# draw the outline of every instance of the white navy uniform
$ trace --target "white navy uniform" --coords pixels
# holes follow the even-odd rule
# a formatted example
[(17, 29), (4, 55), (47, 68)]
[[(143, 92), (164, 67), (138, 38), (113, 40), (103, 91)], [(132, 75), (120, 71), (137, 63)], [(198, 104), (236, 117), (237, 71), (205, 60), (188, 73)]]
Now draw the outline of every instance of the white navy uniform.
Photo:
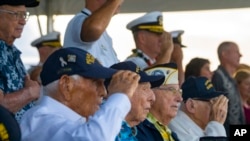
[[(144, 30), (155, 33), (160, 34), (161, 34), (164, 32), (163, 23), (163, 16), (161, 12), (159, 11), (155, 11), (147, 13), (146, 14), (140, 17), (133, 20), (127, 24), (126, 28), (132, 31), (132, 33), (133, 33), (140, 30)], [(128, 57), (125, 61), (131, 61), (133, 62), (141, 68), (142, 70), (150, 66), (156, 62), (156, 60), (155, 58), (151, 58), (146, 54), (142, 51), (140, 49), (136, 48), (137, 49), (133, 49), (133, 54)]]
[(103, 66), (108, 67), (109, 67), (114, 64), (119, 62), (117, 56), (113, 47), (112, 39), (108, 34), (106, 31), (102, 34), (98, 40), (91, 42), (85, 42), (81, 40), (81, 32), (82, 24), (84, 21), (91, 13), (88, 9), (84, 8), (81, 12), (76, 15), (75, 16), (69, 23), (66, 30), (64, 39), (64, 43), (63, 47), (74, 47), (82, 49), (92, 54)]

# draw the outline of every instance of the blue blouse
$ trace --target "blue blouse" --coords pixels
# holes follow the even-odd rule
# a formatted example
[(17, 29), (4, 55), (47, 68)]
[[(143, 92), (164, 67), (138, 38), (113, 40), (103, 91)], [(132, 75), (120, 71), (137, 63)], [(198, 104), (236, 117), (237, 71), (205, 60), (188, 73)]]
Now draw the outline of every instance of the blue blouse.
[(116, 140), (114, 141), (138, 141), (136, 137), (135, 137), (137, 133), (137, 131), (136, 127), (130, 127), (127, 122), (123, 121), (122, 126), (120, 132), (116, 138)]

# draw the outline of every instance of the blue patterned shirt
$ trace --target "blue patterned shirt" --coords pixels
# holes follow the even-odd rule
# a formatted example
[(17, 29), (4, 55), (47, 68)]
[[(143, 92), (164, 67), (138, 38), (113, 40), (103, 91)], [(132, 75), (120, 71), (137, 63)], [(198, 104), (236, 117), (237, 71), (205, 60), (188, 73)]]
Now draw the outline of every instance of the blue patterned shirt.
[[(0, 88), (3, 92), (5, 94), (11, 93), (19, 90), (23, 88), (24, 86), (24, 80), (27, 73), (20, 57), (21, 53), (14, 45), (10, 46), (6, 44), (7, 43), (2, 40), (0, 40)], [(32, 102), (24, 107), (19, 112), (15, 113), (15, 116), (18, 121), (20, 121), (21, 117), (24, 113), (26, 111), (34, 105)]]
[(115, 141), (138, 141), (136, 137), (135, 137), (137, 133), (137, 131), (136, 127), (130, 127), (127, 122), (123, 121), (122, 126), (120, 132), (116, 138)]

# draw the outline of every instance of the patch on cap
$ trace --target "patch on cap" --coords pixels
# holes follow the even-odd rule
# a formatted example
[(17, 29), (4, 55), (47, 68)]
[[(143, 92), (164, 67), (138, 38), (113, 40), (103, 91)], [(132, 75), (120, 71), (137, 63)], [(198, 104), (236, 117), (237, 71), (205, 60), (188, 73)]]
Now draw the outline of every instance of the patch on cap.
[(167, 64), (162, 64), (154, 66), (145, 70), (145, 71), (147, 74), (156, 76), (159, 75), (164, 75), (165, 77), (164, 83), (162, 84), (179, 84), (178, 78), (178, 74), (177, 65), (174, 63), (165, 63)]
[(173, 43), (179, 44), (181, 47), (187, 47), (184, 45), (182, 45), (182, 38), (181, 37), (184, 32), (183, 30), (174, 30), (176, 31), (171, 31), (170, 33), (172, 37), (173, 41)]
[(159, 11), (152, 11), (154, 12), (147, 13), (141, 17), (138, 18), (134, 20), (127, 24), (127, 29), (132, 30), (134, 32), (140, 30), (146, 30), (152, 32), (158, 33), (162, 33), (164, 32), (163, 23), (163, 17), (161, 12)]

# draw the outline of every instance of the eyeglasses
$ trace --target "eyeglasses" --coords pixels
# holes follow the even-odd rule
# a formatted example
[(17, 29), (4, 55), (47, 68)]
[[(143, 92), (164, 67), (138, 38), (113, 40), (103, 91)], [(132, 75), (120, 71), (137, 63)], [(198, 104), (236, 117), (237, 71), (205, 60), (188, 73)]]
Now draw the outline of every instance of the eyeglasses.
[(23, 19), (27, 21), (29, 17), (30, 13), (26, 11), (16, 11), (18, 12), (8, 10), (0, 9), (0, 12), (4, 12), (12, 15), (15, 17), (15, 20)]
[(177, 93), (182, 95), (182, 89), (176, 89), (173, 87), (164, 87), (166, 88), (162, 87), (158, 87), (154, 89), (156, 89), (168, 91), (174, 92), (172, 93), (176, 94), (177, 94)]

